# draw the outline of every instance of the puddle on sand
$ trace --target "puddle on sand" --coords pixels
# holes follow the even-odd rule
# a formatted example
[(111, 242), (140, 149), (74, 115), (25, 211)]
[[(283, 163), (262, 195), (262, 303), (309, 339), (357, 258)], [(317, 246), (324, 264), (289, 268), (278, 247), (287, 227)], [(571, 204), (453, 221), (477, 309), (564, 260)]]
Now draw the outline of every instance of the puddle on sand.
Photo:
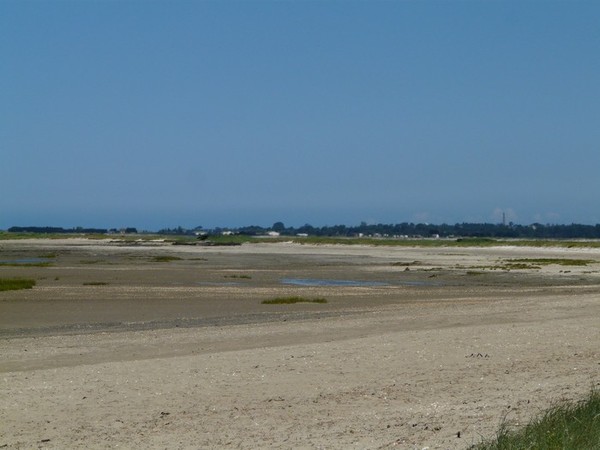
[(304, 286), (338, 286), (336, 287), (344, 286), (348, 287), (381, 286), (388, 286), (388, 283), (368, 281), (350, 280), (317, 279), (307, 279), (285, 278), (280, 280), (281, 284)]

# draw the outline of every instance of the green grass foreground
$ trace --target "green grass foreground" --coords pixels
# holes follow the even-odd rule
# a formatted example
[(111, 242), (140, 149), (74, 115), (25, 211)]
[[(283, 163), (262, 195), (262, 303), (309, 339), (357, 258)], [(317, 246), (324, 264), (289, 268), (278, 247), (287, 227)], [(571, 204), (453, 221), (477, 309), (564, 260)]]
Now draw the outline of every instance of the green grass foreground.
[(31, 289), (36, 283), (36, 281), (32, 279), (14, 278), (0, 278), (0, 291), (5, 291), (27, 289)]
[(320, 304), (327, 303), (327, 300), (323, 298), (318, 298), (310, 299), (297, 296), (292, 296), (288, 297), (278, 297), (273, 299), (267, 300), (262, 301), (262, 304), (285, 304), (306, 303), (318, 303)]
[(549, 409), (522, 429), (511, 431), (506, 424), (502, 424), (495, 440), (479, 444), (470, 448), (474, 450), (523, 450), (528, 449), (535, 450), (539, 449), (550, 450), (585, 450), (600, 449), (600, 391), (593, 390), (587, 398), (579, 402), (566, 403), (557, 405)]

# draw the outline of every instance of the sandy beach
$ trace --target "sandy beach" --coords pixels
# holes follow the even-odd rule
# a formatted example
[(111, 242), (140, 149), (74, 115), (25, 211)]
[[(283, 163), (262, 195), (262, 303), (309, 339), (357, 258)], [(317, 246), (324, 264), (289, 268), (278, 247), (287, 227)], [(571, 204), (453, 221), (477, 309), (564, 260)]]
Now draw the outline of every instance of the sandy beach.
[[(580, 399), (600, 382), (600, 249), (589, 248), (312, 246), (287, 243), (247, 244), (235, 247), (172, 246), (162, 242), (128, 243), (106, 240), (0, 240), (0, 277), (23, 277), (37, 280), (34, 289), (0, 292), (0, 449), (54, 448), (197, 449), (203, 448), (464, 449), (493, 435), (502, 421), (521, 425), (556, 401)], [(323, 304), (264, 305), (262, 300), (294, 295), (328, 300)], [(559, 260), (582, 260), (582, 265), (560, 264)], [(555, 263), (534, 264), (541, 258)]]

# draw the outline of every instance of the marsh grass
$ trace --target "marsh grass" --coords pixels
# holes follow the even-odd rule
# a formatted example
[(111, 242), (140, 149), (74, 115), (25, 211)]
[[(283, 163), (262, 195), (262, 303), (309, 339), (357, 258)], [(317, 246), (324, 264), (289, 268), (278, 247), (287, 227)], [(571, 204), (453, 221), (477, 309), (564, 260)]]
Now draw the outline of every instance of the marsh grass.
[(11, 267), (49, 267), (53, 264), (49, 262), (30, 262), (32, 263), (26, 262), (21, 263), (17, 262), (0, 262), (0, 266)]
[(240, 245), (244, 243), (248, 243), (255, 242), (253, 243), (266, 242), (272, 242), (264, 239), (256, 238), (251, 236), (237, 235), (232, 235), (228, 236), (224, 235), (216, 236), (218, 235), (212, 235), (205, 241), (213, 245)]
[(154, 262), (170, 262), (175, 261), (182, 260), (182, 258), (174, 256), (156, 256), (152, 258), (153, 263)]
[[(288, 236), (267, 239), (258, 237), (238, 235), (230, 236), (217, 236), (213, 235), (208, 238), (215, 245), (237, 245), (245, 243), (264, 243), (291, 242), (303, 244), (335, 244), (381, 246), (430, 247), (477, 247), (500, 246), (535, 247), (588, 248), (600, 248), (600, 240), (527, 239), (493, 238), (459, 238), (455, 239), (445, 238), (440, 239), (420, 238), (399, 239), (395, 238), (345, 237), (310, 236), (306, 237)], [(167, 243), (181, 242), (189, 243), (198, 241), (195, 237), (185, 236), (172, 236), (167, 239), (162, 235), (149, 234), (123, 235), (88, 234), (70, 233), (66, 234), (56, 233), (28, 233), (0, 232), (0, 240), (37, 239), (64, 239), (84, 237), (88, 239), (105, 240), (109, 239), (115, 242), (141, 242), (159, 239)]]
[(36, 283), (36, 281), (32, 279), (14, 278), (0, 278), (0, 291), (5, 291), (27, 289), (31, 289)]
[(92, 281), (94, 282), (84, 282), (83, 285), (86, 286), (102, 286), (107, 285), (110, 283), (104, 282)]
[(224, 275), (224, 278), (239, 279), (251, 279), (252, 277), (248, 275), (239, 275), (233, 274), (235, 275)]
[(312, 298), (312, 299), (296, 296), (291, 296), (287, 297), (278, 297), (273, 299), (267, 300), (262, 301), (262, 304), (285, 304), (306, 303), (316, 303), (320, 304), (327, 303), (327, 300), (323, 298)]
[(38, 258), (45, 259), (52, 259), (57, 257), (59, 255), (56, 253), (52, 252), (50, 253), (42, 254), (38, 256)]
[(537, 270), (541, 269), (541, 267), (528, 263), (511, 262), (503, 265), (499, 267), (500, 269), (507, 270)]
[(513, 430), (505, 423), (501, 425), (495, 439), (491, 441), (486, 441), (472, 447), (473, 450), (508, 450), (527, 449), (568, 450), (600, 449), (600, 391), (593, 390), (588, 397), (579, 402), (569, 402), (556, 405), (543, 413), (521, 429)]
[[(0, 234), (0, 240), (9, 240), (32, 239), (63, 239), (67, 236), (59, 234), (31, 233), (21, 233), (5, 232)], [(81, 237), (79, 236), (71, 236), (74, 237)]]
[(554, 265), (571, 266), (586, 266), (595, 262), (594, 260), (582, 259), (556, 258), (523, 258), (521, 259), (511, 259), (506, 261), (510, 264), (521, 263), (526, 264), (549, 265), (556, 264)]
[(469, 269), (496, 270), (504, 270), (508, 271), (513, 270), (538, 270), (542, 268), (542, 266), (554, 265), (567, 266), (578, 266), (582, 267), (596, 262), (595, 260), (583, 259), (555, 258), (518, 258), (499, 261), (498, 265), (488, 266), (473, 266)]
[(236, 235), (234, 236), (210, 236), (208, 240), (217, 245), (237, 245), (245, 243), (267, 243), (290, 242), (301, 244), (331, 244), (354, 245), (379, 246), (418, 247), (481, 247), (504, 246), (531, 247), (589, 248), (600, 248), (600, 240), (586, 240), (578, 241), (554, 239), (523, 239), (467, 238), (448, 239), (414, 238), (405, 239), (391, 238), (311, 236), (306, 237), (288, 236), (267, 239), (259, 237)]

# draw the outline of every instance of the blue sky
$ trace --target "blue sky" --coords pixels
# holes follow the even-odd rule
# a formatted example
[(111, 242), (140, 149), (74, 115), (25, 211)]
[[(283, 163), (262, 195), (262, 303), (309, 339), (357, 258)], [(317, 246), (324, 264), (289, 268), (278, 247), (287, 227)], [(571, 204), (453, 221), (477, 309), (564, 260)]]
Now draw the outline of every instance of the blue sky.
[(600, 223), (600, 146), (600, 1), (553, 1), (319, 1), (167, 2), (157, 1), (1, 1), (0, 14), (0, 227), (36, 225), (160, 228), (169, 227), (268, 225), (281, 220), (287, 225), (327, 225), (365, 222), (500, 222), (503, 210), (515, 223)]

